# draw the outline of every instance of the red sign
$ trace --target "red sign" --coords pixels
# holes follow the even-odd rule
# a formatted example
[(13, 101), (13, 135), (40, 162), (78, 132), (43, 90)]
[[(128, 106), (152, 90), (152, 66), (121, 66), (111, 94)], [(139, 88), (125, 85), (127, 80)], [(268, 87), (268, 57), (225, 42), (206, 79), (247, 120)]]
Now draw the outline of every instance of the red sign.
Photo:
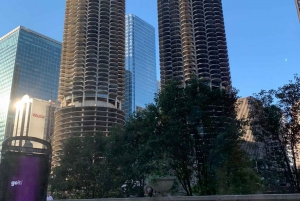
[(32, 113), (33, 116), (37, 118), (45, 118), (45, 116), (34, 113)]

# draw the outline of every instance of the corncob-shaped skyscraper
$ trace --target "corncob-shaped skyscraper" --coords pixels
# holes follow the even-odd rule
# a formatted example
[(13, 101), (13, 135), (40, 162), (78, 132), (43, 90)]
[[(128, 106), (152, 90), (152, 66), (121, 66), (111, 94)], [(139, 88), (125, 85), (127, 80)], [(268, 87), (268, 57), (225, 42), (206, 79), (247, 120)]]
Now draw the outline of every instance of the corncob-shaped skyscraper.
[(55, 113), (55, 127), (54, 136), (52, 141), (53, 149), (53, 165), (56, 165), (59, 159), (59, 153), (62, 148), (62, 141), (69, 137), (76, 132), (93, 134), (101, 130), (105, 135), (114, 124), (120, 124), (124, 123), (124, 114), (121, 110), (124, 95), (125, 71), (124, 65), (125, 49), (125, 0), (67, 0), (66, 3), (63, 44), (59, 86), (59, 99), (62, 108)]
[(229, 65), (227, 48), (221, 0), (157, 0), (158, 8), (159, 35), (160, 57), (161, 83), (163, 88), (166, 81), (170, 79), (176, 79), (180, 81), (184, 84), (187, 81), (194, 75), (201, 79), (206, 80), (212, 88), (225, 88), (231, 84), (231, 81)]

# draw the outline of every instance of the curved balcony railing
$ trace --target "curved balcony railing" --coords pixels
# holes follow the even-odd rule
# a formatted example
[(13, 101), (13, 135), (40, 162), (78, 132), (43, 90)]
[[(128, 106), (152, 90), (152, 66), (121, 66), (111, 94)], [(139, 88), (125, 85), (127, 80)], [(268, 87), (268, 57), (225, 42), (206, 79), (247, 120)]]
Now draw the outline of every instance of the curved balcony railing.
[[(124, 62), (125, 52), (120, 51), (125, 49), (125, 19), (124, 14), (125, 10), (124, 6), (125, 4), (124, 0), (108, 2), (95, 0), (77, 1), (67, 0), (67, 5), (65, 22), (63, 48), (62, 51), (61, 74), (59, 92), (59, 102), (64, 100), (63, 94), (67, 93), (77, 93), (77, 87), (75, 92), (66, 87), (67, 86), (73, 85), (72, 78), (87, 75), (83, 72), (93, 73), (98, 79), (102, 76), (110, 77), (110, 74), (113, 73), (113, 78), (117, 78), (118, 86), (112, 85), (110, 87), (115, 87), (115, 89), (110, 91), (116, 91), (116, 93), (111, 95), (118, 97), (118, 100), (123, 100), (124, 75)], [(83, 70), (83, 71), (76, 70), (79, 64)], [(83, 87), (86, 84), (92, 85), (92, 82), (84, 82)], [(104, 73), (99, 69), (109, 69)], [(106, 84), (109, 89), (109, 81), (108, 79)], [(94, 86), (98, 86), (98, 84), (96, 79)]]
[[(163, 87), (166, 80), (174, 78), (180, 74), (185, 76), (183, 80), (189, 80), (191, 73), (198, 73), (199, 78), (209, 79), (212, 86), (231, 85), (230, 77), (227, 48), (221, 0), (206, 1), (200, 0), (166, 0), (158, 2), (159, 39), (160, 49), (160, 57), (161, 83)], [(183, 69), (176, 68), (181, 65)], [(215, 79), (222, 79), (217, 81)]]
[[(111, 1), (88, 0), (84, 1), (79, 1), (67, 0), (66, 5), (64, 34), (59, 85), (59, 100), (64, 107), (56, 113), (56, 125), (53, 138), (53, 162), (57, 164), (62, 146), (62, 141), (67, 138), (73, 133), (77, 131), (91, 131), (102, 130), (106, 133), (114, 123), (124, 124), (124, 113), (119, 109), (124, 95), (125, 71), (124, 67), (125, 47), (125, 0)], [(105, 94), (107, 98), (114, 98), (109, 102), (114, 102), (112, 107), (106, 108), (101, 106), (102, 114), (96, 107), (92, 108), (94, 112), (87, 112), (89, 108), (84, 105), (91, 100), (100, 100), (104, 102), (97, 94)], [(91, 113), (95, 120), (89, 119)], [(108, 118), (107, 113), (114, 115)]]

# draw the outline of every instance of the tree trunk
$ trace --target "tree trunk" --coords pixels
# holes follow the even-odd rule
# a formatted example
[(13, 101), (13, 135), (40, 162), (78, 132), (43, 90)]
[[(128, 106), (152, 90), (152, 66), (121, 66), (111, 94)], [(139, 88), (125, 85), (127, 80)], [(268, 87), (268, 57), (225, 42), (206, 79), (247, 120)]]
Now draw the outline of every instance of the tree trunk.
[(288, 177), (290, 177), (286, 179), (289, 179), (287, 180), (291, 182), (295, 192), (300, 192), (297, 190), (297, 186), (294, 180), (293, 173), (291, 169), (289, 161), (287, 156), (286, 151), (284, 148), (282, 143), (278, 135), (276, 137), (280, 145), (281, 151), (284, 156), (284, 161), (285, 159), (286, 166), (288, 170)]
[(294, 146), (295, 146), (293, 142), (291, 147), (292, 151), (293, 159), (294, 170), (294, 174), (296, 186), (297, 192), (298, 193), (300, 192), (299, 181), (297, 172), (296, 161), (295, 151)]

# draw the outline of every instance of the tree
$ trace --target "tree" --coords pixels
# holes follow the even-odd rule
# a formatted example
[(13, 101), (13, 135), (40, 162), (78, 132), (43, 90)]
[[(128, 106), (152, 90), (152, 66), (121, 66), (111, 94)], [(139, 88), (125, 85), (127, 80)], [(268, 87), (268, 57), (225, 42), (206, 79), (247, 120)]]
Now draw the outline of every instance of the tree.
[[(277, 181), (285, 178), (283, 182), (287, 184), (287, 190), (289, 185), (290, 184), (294, 192), (300, 192), (299, 183), (299, 178), (297, 172), (296, 156), (297, 152), (297, 146), (299, 142), (300, 127), (299, 122), (299, 112), (300, 107), (299, 103), (300, 95), (300, 78), (295, 74), (294, 80), (275, 90), (271, 90), (267, 91), (263, 90), (259, 93), (254, 95), (254, 97), (251, 102), (250, 123), (252, 131), (257, 141), (262, 143), (264, 146), (264, 152), (265, 156), (262, 160), (258, 160), (261, 162), (262, 170), (266, 167), (275, 173), (276, 173), (277, 177), (271, 177), (265, 174), (266, 170), (261, 172), (266, 181), (267, 185), (271, 191), (287, 191), (277, 186), (281, 183)], [(291, 158), (288, 153), (288, 152), (291, 152)]]
[[(199, 188), (202, 195), (221, 193), (229, 194), (233, 193), (238, 194), (245, 192), (252, 193), (259, 189), (258, 176), (254, 177), (255, 173), (249, 159), (241, 149), (241, 142), (240, 138), (244, 133), (244, 129), (245, 121), (236, 119), (237, 95), (237, 91), (234, 89), (225, 90), (213, 89), (205, 85), (200, 81), (196, 80), (192, 80), (191, 84), (185, 89), (191, 92), (186, 96), (191, 98), (194, 106), (196, 105), (199, 111), (194, 114), (194, 120), (198, 115), (198, 120), (195, 122), (200, 122), (200, 127), (202, 128), (195, 137), (196, 142), (195, 143), (197, 152), (199, 153), (196, 159), (197, 161), (197, 167), (196, 172)], [(251, 180), (247, 180), (242, 177), (236, 176), (238, 172), (243, 172), (245, 177), (251, 175), (253, 179)], [(228, 186), (227, 190), (220, 191), (220, 186)], [(196, 124), (196, 129), (199, 129), (199, 124)], [(253, 188), (249, 188), (249, 186), (253, 186)], [(224, 177), (218, 178), (221, 176), (226, 176)], [(226, 170), (225, 172), (221, 170)]]
[[(249, 159), (241, 154), (238, 160), (232, 157), (237, 153), (241, 153), (239, 137), (243, 134), (242, 122), (236, 119), (236, 102), (237, 98), (235, 90), (212, 89), (203, 82), (196, 79), (191, 79), (189, 83), (183, 88), (179, 83), (172, 81), (166, 85), (165, 89), (160, 92), (155, 99), (155, 103), (146, 107), (146, 109), (133, 115), (126, 125), (124, 131), (126, 136), (131, 136), (130, 144), (135, 144), (131, 149), (135, 154), (131, 162), (130, 167), (134, 167), (144, 178), (160, 169), (169, 168), (168, 174), (172, 174), (176, 176), (186, 193), (186, 195), (191, 195), (195, 192), (202, 195), (213, 194), (218, 193), (217, 181), (220, 186), (222, 181), (218, 178), (222, 169), (229, 175), (239, 170), (245, 174), (256, 175), (249, 165)], [(229, 177), (232, 178), (223, 182), (231, 182), (232, 187), (228, 193), (233, 193), (246, 192), (239, 188), (247, 189), (249, 185), (247, 186), (247, 180), (237, 177)], [(158, 161), (165, 161), (163, 164)], [(241, 185), (244, 181), (246, 185)]]
[(121, 187), (118, 175), (115, 174), (114, 167), (109, 165), (104, 155), (107, 138), (100, 133), (94, 135), (84, 134), (77, 134), (65, 141), (62, 155), (61, 156), (60, 166), (54, 168), (50, 179), (51, 191), (59, 198), (77, 198), (75, 199), (84, 198), (86, 199), (91, 198), (99, 198), (117, 196), (121, 193)]
[(266, 192), (274, 192), (283, 193), (286, 191), (279, 184), (286, 183), (293, 183), (292, 174), (282, 134), (281, 125), (282, 113), (280, 108), (274, 104), (273, 91), (266, 91), (262, 90), (259, 94), (255, 94), (254, 98), (250, 99), (251, 110), (250, 111), (249, 121), (252, 132), (257, 142), (257, 143), (261, 143), (262, 147), (261, 152), (264, 152), (258, 154), (261, 156), (256, 156), (258, 170), (261, 176), (264, 180)]
[[(139, 112), (134, 123), (127, 123), (125, 127), (115, 127), (110, 133), (108, 137), (108, 142), (106, 148), (106, 157), (108, 162), (111, 167), (115, 167), (115, 174), (119, 174), (124, 179), (120, 185), (123, 185), (123, 190), (124, 196), (128, 197), (131, 195), (142, 197), (144, 196), (144, 187), (146, 176), (149, 172), (149, 165), (147, 165), (148, 161), (147, 161), (151, 156), (147, 157), (146, 153), (152, 154), (146, 149), (145, 143), (141, 137), (140, 132), (143, 132), (145, 127), (141, 127), (143, 121), (143, 112)], [(141, 155), (146, 156), (141, 158)]]
[(300, 132), (300, 78), (298, 75), (294, 75), (294, 83), (291, 79), (288, 84), (283, 85), (285, 86), (280, 87), (274, 92), (275, 96), (278, 100), (278, 106), (281, 108), (283, 116), (282, 131), (284, 141), (285, 140), (286, 144), (290, 146), (290, 148), (292, 155), (292, 162), (293, 166), (292, 170), (293, 172), (293, 176), (295, 179), (295, 185), (298, 193), (300, 190), (300, 184), (299, 177), (297, 173), (297, 166), (296, 162), (297, 156), (297, 146), (299, 146)]
[[(240, 149), (240, 145), (239, 147), (232, 148), (232, 157), (227, 157), (223, 164), (217, 171), (217, 182), (216, 180), (217, 193), (222, 195), (227, 194), (253, 194), (258, 192), (261, 188), (260, 179), (254, 170), (251, 162), (248, 158), (246, 153)], [(237, 146), (236, 144), (232, 146)]]
[[(236, 111), (237, 91), (233, 89), (213, 89), (202, 81), (194, 78), (184, 87), (174, 81), (169, 82), (161, 92), (155, 97), (155, 103), (136, 113), (122, 126), (111, 129), (108, 136), (96, 135), (78, 135), (66, 141), (61, 158), (61, 166), (54, 168), (50, 184), (52, 189), (56, 193), (65, 192), (68, 198), (88, 198), (121, 196), (125, 195), (144, 196), (144, 186), (151, 175), (162, 176), (175, 176), (188, 196), (196, 194), (201, 195), (220, 194), (239, 194), (256, 192), (259, 187), (258, 178), (249, 159), (241, 149), (241, 142), (240, 138), (243, 134), (243, 121), (236, 119)], [(119, 190), (122, 185), (123, 192)]]

